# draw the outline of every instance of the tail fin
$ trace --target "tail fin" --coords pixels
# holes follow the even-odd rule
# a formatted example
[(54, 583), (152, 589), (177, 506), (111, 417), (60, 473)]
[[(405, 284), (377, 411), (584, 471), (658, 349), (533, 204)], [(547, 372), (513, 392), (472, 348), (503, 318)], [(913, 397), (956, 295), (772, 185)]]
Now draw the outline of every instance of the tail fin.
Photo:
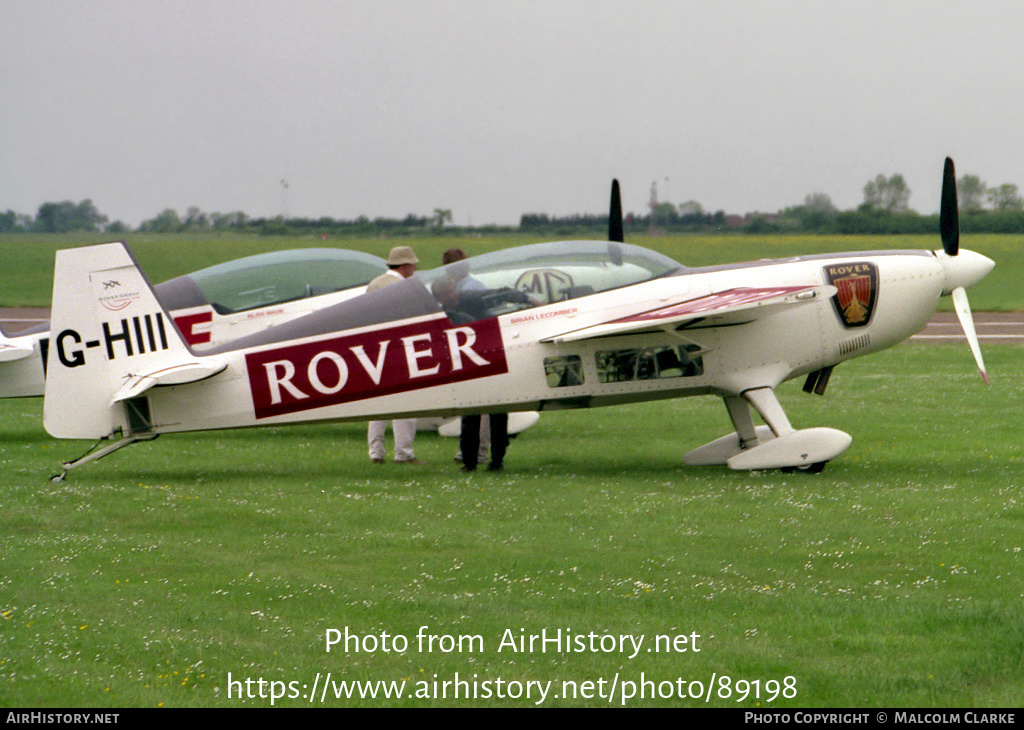
[(50, 333), (51, 341), (45, 385), (44, 427), (54, 437), (89, 439), (148, 432), (151, 426), (147, 399), (139, 395), (157, 380), (152, 376), (197, 362), (170, 318), (157, 299), (151, 285), (124, 243), (111, 243), (58, 251), (56, 255)]
[(43, 389), (43, 361), (42, 352), (46, 345), (46, 333), (38, 333), (27, 335), (10, 334), (0, 327), (0, 398), (15, 398), (41, 396)]

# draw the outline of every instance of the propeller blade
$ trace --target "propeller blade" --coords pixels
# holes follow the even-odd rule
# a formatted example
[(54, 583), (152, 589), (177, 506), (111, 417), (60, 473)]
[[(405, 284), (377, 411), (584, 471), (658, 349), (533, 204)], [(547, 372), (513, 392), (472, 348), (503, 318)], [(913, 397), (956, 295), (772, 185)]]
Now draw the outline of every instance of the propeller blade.
[(612, 183), (609, 218), (609, 229), (608, 240), (611, 242), (624, 242), (623, 216), (622, 211), (619, 183), (617, 179), (613, 179)]
[(962, 287), (955, 287), (952, 292), (952, 298), (956, 312), (979, 370), (986, 385), (989, 383), (987, 373), (980, 349), (979, 342), (973, 323), (971, 310), (968, 302), (966, 290)]
[(945, 161), (940, 206), (940, 232), (944, 251), (951, 256), (957, 256), (959, 249), (960, 228), (959, 224), (956, 182), (954, 164), (951, 158), (947, 157)]

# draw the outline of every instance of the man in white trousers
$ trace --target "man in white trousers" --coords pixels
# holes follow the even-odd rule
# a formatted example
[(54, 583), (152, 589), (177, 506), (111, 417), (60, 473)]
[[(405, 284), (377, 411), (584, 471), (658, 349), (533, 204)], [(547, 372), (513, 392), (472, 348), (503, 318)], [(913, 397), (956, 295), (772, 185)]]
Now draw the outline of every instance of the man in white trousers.
[[(391, 250), (387, 261), (388, 271), (371, 281), (367, 288), (368, 293), (397, 282), (404, 278), (411, 278), (416, 271), (419, 261), (412, 249), (407, 246), (398, 246)], [(411, 419), (396, 419), (391, 422), (395, 445), (395, 463), (415, 465), (422, 463), (415, 457), (413, 444), (416, 431), (417, 418)], [(368, 434), (369, 457), (373, 464), (383, 464), (385, 460), (385, 445), (384, 440), (388, 421), (369, 421)]]

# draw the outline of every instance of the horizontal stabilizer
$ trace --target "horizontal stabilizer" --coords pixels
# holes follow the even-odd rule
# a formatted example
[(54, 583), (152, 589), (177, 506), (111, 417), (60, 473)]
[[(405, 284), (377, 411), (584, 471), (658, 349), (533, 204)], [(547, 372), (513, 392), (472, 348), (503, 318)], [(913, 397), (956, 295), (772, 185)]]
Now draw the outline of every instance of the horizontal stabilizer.
[(676, 329), (700, 320), (703, 326), (721, 326), (746, 322), (772, 313), (782, 308), (794, 306), (833, 296), (837, 290), (833, 286), (807, 285), (752, 288), (734, 288), (622, 318), (545, 338), (544, 342), (568, 342), (656, 329)]
[(111, 400), (112, 404), (136, 397), (153, 387), (160, 386), (179, 385), (203, 380), (222, 372), (227, 368), (227, 363), (216, 358), (205, 359), (164, 367), (157, 371), (145, 374), (135, 374), (116, 392)]
[(23, 343), (8, 337), (0, 331), (0, 362), (12, 362), (26, 358), (32, 355), (34, 350), (30, 342)]

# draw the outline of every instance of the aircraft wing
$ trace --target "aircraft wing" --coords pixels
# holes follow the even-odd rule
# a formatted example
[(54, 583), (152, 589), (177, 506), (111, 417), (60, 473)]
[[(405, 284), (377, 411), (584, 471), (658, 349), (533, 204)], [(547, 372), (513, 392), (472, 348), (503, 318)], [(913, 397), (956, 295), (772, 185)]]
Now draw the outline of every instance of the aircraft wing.
[(824, 285), (807, 285), (751, 288), (743, 287), (725, 290), (671, 305), (654, 309), (544, 338), (544, 342), (569, 342), (602, 337), (660, 330), (664, 331), (675, 330), (688, 326), (714, 327), (746, 323), (782, 309), (828, 298), (836, 293), (836, 287)]

